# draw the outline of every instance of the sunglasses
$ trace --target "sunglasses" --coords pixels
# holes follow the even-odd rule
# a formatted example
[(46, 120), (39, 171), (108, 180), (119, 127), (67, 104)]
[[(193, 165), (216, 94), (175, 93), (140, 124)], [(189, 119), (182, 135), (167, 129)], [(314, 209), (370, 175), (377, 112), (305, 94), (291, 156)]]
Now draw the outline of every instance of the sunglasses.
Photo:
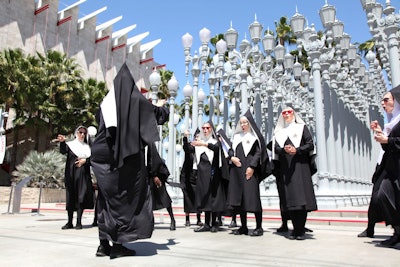
[(285, 110), (287, 111), (282, 111), (282, 115), (288, 115), (293, 113), (293, 110)]
[(390, 101), (392, 99), (388, 97), (385, 98), (384, 99), (383, 97), (382, 102), (386, 103)]
[(212, 127), (203, 126), (205, 127), (202, 127), (203, 130), (206, 129), (208, 130)]
[(79, 134), (83, 134), (86, 135), (86, 132), (78, 131)]

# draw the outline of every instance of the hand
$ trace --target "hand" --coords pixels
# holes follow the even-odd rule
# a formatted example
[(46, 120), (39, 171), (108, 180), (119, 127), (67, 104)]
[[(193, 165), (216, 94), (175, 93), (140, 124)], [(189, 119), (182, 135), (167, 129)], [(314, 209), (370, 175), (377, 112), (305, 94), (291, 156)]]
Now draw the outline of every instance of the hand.
[(286, 145), (284, 148), (285, 152), (291, 155), (295, 155), (297, 150), (296, 149), (294, 146), (290, 145)]
[(75, 162), (75, 166), (77, 167), (81, 167), (82, 166), (86, 163), (86, 159), (82, 158), (83, 159), (78, 158)]
[(254, 173), (254, 169), (250, 167), (249, 166), (246, 170), (246, 179), (248, 180), (252, 177)]
[(57, 137), (57, 141), (61, 142), (65, 142), (66, 139), (64, 135), (59, 134)]
[(190, 143), (194, 146), (205, 146), (209, 145), (205, 142), (201, 140), (195, 140)]
[(382, 129), (377, 120), (375, 120), (371, 122), (370, 125), (370, 129), (375, 132), (382, 132)]
[(189, 130), (185, 130), (184, 132), (184, 136), (187, 137), (189, 137), (190, 133)]
[(239, 158), (237, 157), (231, 157), (231, 160), (233, 164), (237, 167), (241, 167), (241, 163)]
[(158, 189), (159, 188), (162, 186), (162, 182), (161, 181), (158, 177), (154, 177), (153, 179), (154, 183)]
[(384, 135), (382, 131), (375, 131), (374, 138), (375, 140), (381, 144), (387, 144), (388, 142), (388, 137)]
[(161, 107), (163, 107), (167, 101), (166, 99), (158, 99), (157, 103), (156, 101), (156, 106)]

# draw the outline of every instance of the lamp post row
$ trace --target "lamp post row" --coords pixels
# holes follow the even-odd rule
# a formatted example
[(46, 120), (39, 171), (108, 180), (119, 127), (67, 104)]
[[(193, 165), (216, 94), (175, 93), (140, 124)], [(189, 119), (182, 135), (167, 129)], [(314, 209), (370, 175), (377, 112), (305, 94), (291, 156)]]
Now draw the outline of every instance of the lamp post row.
[[(275, 45), (275, 39), (268, 31), (262, 36), (263, 27), (256, 19), (249, 26), (250, 40), (242, 40), (237, 50), (238, 32), (231, 27), (226, 31), (224, 40), (219, 40), (216, 45), (217, 52), (208, 66), (210, 31), (204, 27), (199, 33), (201, 44), (200, 52), (195, 51), (194, 56), (190, 52), (194, 37), (187, 33), (182, 38), (185, 56), (186, 76), (192, 75), (192, 87), (188, 81), (183, 90), (185, 101), (184, 129), (197, 129), (202, 121), (202, 107), (206, 96), (202, 89), (208, 76), (210, 119), (214, 119), (215, 108), (222, 114), (222, 122), (217, 116), (217, 124), (229, 134), (235, 127), (240, 115), (250, 108), (253, 112), (257, 123), (268, 141), (272, 138), (272, 128), (281, 109), (287, 105), (292, 105), (302, 116), (315, 134), (318, 163), (317, 185), (319, 194), (339, 191), (354, 193), (367, 192), (370, 185), (369, 174), (373, 171), (361, 167), (374, 165), (365, 151), (372, 153), (378, 149), (372, 146), (357, 148), (354, 142), (371, 143), (367, 125), (372, 118), (382, 119), (382, 112), (379, 108), (379, 96), (387, 90), (381, 68), (374, 52), (367, 52), (366, 59), (369, 65), (368, 70), (360, 57), (356, 52), (356, 47), (350, 43), (351, 37), (345, 33), (343, 23), (336, 18), (336, 8), (326, 2), (319, 12), (325, 30), (322, 38), (318, 37), (313, 25), (306, 25), (306, 19), (297, 11), (290, 21), (293, 32), (297, 38), (297, 49), (300, 57), (303, 49), (307, 52), (310, 68), (310, 73), (280, 44)], [(377, 46), (384, 62), (383, 68), (388, 74), (393, 85), (398, 84), (400, 73), (397, 69), (399, 65), (398, 41), (393, 38), (394, 24), (398, 27), (398, 16), (393, 14), (394, 10), (390, 5), (390, 1), (386, 1), (385, 19), (379, 18), (376, 1), (360, 1), (366, 11), (371, 33), (377, 40)], [(175, 154), (173, 140), (170, 134), (168, 152), (170, 160)], [(192, 112), (191, 123), (189, 117), (189, 98), (192, 97)], [(221, 96), (221, 88), (223, 101), (219, 104), (216, 100)], [(171, 95), (173, 104), (176, 94), (175, 89), (175, 95)], [(231, 92), (235, 98), (230, 99)], [(170, 119), (170, 130), (173, 125)], [(226, 51), (228, 56), (225, 61)]]

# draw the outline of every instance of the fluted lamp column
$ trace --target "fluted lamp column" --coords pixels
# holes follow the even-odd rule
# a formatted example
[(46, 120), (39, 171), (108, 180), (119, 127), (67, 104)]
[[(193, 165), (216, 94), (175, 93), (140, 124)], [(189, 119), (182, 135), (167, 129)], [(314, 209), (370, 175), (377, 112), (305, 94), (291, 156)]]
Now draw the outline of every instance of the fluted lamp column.
[(190, 111), (189, 104), (190, 98), (192, 95), (193, 90), (188, 81), (187, 83), (183, 89), (183, 94), (185, 98), (185, 113), (184, 122), (185, 130), (189, 130), (190, 128), (189, 121)]
[[(168, 81), (167, 85), (170, 95), (169, 106), (170, 110), (169, 121), (169, 139), (168, 160), (168, 166), (170, 170), (173, 170), (174, 164), (175, 151), (175, 147), (174, 130), (175, 132), (174, 117), (175, 112), (174, 110), (175, 98), (177, 94), (177, 91), (179, 87), (179, 84), (174, 75), (173, 75), (169, 81)], [(172, 174), (173, 176), (173, 171)]]

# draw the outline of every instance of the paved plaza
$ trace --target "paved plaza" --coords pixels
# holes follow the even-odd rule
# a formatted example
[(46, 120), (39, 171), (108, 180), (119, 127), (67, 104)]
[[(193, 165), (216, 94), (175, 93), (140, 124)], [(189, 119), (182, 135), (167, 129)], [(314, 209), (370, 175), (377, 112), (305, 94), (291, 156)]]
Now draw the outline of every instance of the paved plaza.
[[(177, 231), (169, 231), (169, 216), (155, 216), (156, 225), (152, 238), (138, 241), (125, 245), (129, 248), (136, 250), (138, 256), (119, 258), (111, 260), (107, 257), (96, 257), (95, 253), (98, 245), (97, 227), (92, 227), (93, 213), (84, 214), (82, 230), (61, 230), (61, 226), (65, 225), (67, 216), (65, 212), (40, 212), (40, 215), (26, 211), (16, 214), (8, 214), (4, 212), (0, 215), (1, 259), (1, 266), (5, 267), (24, 266), (55, 266), (59, 267), (68, 266), (175, 266), (318, 266), (322, 267), (337, 266), (399, 266), (400, 258), (400, 247), (390, 248), (379, 247), (378, 242), (392, 235), (392, 230), (381, 225), (376, 228), (375, 238), (357, 238), (356, 235), (363, 230), (365, 226), (357, 225), (336, 226), (325, 224), (314, 224), (310, 222), (306, 225), (314, 231), (308, 235), (306, 240), (289, 240), (283, 235), (276, 234), (275, 229), (280, 225), (279, 221), (263, 221), (264, 235), (260, 237), (242, 236), (231, 235), (231, 229), (224, 225), (219, 233), (194, 233), (195, 226), (184, 227), (184, 216), (177, 216)], [(254, 221), (250, 219), (249, 228), (253, 229), (255, 225)], [(228, 217), (224, 223), (229, 224)], [(2, 211), (8, 210), (4, 207)]]

